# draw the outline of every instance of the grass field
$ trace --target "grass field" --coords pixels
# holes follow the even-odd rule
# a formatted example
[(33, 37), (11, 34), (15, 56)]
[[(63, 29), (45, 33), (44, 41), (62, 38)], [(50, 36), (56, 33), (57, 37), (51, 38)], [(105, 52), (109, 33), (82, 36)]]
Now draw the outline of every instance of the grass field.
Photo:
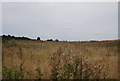
[[(86, 65), (85, 67), (84, 65), (82, 70), (78, 70), (78, 72), (87, 73), (89, 72), (94, 73), (90, 75), (85, 77), (80, 77), (83, 79), (90, 78), (90, 79), (99, 78), (104, 78), (106, 75), (107, 77), (105, 78), (111, 79), (117, 79), (118, 77), (118, 41), (116, 40), (96, 42), (66, 42), (58, 41), (60, 42), (50, 41), (45, 41), (27, 40), (19, 40), (11, 39), (9, 40), (4, 40), (2, 44), (2, 52), (3, 74), (3, 78), (6, 78), (6, 74), (4, 72), (4, 68), (13, 69), (21, 72), (23, 76), (22, 78), (25, 79), (35, 79), (37, 75), (38, 76), (43, 79), (48, 79), (52, 76), (53, 77), (61, 78), (58, 76), (63, 76), (66, 80), (66, 77), (72, 79), (74, 79), (74, 73), (76, 72), (71, 70), (75, 70), (71, 68), (77, 65), (77, 64), (74, 64), (78, 61), (78, 67), (79, 65), (78, 69), (80, 69), (79, 62), (82, 62), (82, 64), (86, 64)], [(96, 68), (99, 69), (104, 69), (103, 72), (105, 72), (98, 77), (96, 77), (92, 78), (92, 76), (97, 76), (100, 74)], [(87, 67), (86, 66), (90, 66), (91, 67), (89, 71), (87, 72)], [(67, 71), (64, 67), (65, 66), (66, 68), (68, 64), (69, 66), (67, 69)], [(57, 69), (59, 68), (57, 67), (62, 67), (62, 68)], [(64, 74), (67, 73), (68, 71), (68, 74)], [(82, 60), (82, 61), (79, 60), (83, 59)], [(101, 72), (103, 71), (101, 70), (100, 70)], [(53, 74), (57, 73), (56, 74), (56, 75)], [(40, 76), (39, 76), (38, 75), (42, 75)], [(37, 72), (36, 70), (37, 68)]]

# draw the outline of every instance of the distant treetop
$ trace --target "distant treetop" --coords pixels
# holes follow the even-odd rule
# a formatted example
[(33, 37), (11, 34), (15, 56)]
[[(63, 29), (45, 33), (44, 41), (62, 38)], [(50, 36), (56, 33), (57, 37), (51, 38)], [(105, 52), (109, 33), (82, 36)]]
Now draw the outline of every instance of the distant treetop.
[(47, 39), (47, 41), (53, 41), (53, 39)]
[(40, 40), (40, 37), (37, 37), (37, 40)]
[(57, 42), (60, 40), (56, 39), (54, 40)]
[(24, 40), (32, 40), (30, 38), (26, 37), (22, 36), (24, 37), (17, 37), (9, 35), (3, 35), (2, 38), (3, 40), (7, 40), (13, 38), (13, 39)]

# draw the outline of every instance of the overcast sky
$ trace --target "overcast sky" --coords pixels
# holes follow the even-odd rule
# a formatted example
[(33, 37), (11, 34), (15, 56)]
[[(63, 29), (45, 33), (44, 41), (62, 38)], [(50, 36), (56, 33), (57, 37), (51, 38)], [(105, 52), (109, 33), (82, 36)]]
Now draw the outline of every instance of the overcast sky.
[(62, 40), (90, 40), (94, 39), (96, 40), (100, 40), (117, 39), (118, 37), (118, 3), (112, 2), (100, 2), (74, 2), (40, 2), (36, 3), (32, 2), (26, 2), (19, 3), (21, 2), (15, 3), (16, 2), (12, 3), (2, 3), (2, 33), (8, 35), (8, 34), (18, 36), (26, 36), (32, 38), (41, 37), (41, 39), (45, 39), (43, 40), (50, 38)]

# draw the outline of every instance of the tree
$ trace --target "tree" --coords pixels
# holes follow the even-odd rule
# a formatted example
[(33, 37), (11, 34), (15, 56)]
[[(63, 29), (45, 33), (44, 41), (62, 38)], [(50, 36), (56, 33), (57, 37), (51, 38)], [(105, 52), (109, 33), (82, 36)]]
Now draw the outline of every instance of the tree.
[(8, 37), (11, 37), (11, 35), (8, 35)]
[(53, 39), (47, 39), (47, 41), (53, 41)]
[(56, 39), (54, 40), (57, 42), (60, 40)]
[(40, 40), (40, 37), (37, 37), (37, 40)]

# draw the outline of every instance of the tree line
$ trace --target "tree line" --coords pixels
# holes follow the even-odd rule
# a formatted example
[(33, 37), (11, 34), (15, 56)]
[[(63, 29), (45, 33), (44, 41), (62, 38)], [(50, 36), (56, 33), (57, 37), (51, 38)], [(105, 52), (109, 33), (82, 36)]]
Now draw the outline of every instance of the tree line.
[[(42, 40), (40, 39), (42, 38), (38, 37), (35, 39), (31, 39), (27, 37), (24, 36), (20, 37), (16, 37), (13, 35), (14, 36), (8, 35), (3, 35), (2, 38), (2, 40), (8, 40), (12, 38), (12, 39), (21, 40), (31, 40), (44, 41)], [(47, 41), (54, 41), (58, 42), (59, 40), (58, 39), (52, 40), (54, 39), (47, 39)]]

